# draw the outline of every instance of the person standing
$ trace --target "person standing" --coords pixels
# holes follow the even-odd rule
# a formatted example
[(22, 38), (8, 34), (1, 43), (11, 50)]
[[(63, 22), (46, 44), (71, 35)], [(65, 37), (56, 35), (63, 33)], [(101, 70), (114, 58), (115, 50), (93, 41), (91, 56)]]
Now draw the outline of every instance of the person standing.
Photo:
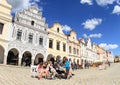
[(108, 65), (110, 68), (110, 62), (108, 60)]

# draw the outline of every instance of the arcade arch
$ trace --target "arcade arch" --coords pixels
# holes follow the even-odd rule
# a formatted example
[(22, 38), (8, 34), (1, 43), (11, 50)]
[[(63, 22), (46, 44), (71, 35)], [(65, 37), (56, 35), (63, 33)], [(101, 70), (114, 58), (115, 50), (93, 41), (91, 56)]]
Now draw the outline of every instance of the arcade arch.
[(9, 50), (7, 57), (7, 64), (10, 65), (18, 65), (19, 53), (17, 49), (15, 48), (11, 48), (13, 49)]
[(36, 65), (40, 63), (41, 62), (43, 62), (44, 56), (40, 53), (38, 54), (37, 54), (34, 61), (34, 65)]
[(31, 65), (31, 61), (32, 59), (31, 60), (32, 56), (31, 52), (27, 51), (26, 51), (23, 53), (21, 65), (24, 66), (30, 66)]

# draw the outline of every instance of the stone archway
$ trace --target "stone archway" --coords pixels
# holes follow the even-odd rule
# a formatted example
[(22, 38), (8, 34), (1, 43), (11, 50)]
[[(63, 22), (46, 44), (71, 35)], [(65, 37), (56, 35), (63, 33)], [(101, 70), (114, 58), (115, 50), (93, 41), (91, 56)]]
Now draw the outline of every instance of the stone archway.
[(0, 64), (3, 64), (4, 58), (4, 49), (0, 44)]
[(55, 60), (52, 54), (49, 54), (47, 57), (47, 61), (52, 61), (53, 65), (54, 64)]
[(28, 51), (27, 51), (23, 53), (21, 65), (24, 66), (30, 66), (31, 64), (31, 59), (32, 61), (31, 57), (32, 59), (32, 54)]
[(34, 65), (36, 65), (40, 63), (41, 62), (43, 62), (44, 56), (40, 53), (38, 54), (37, 54), (34, 61)]
[(59, 62), (61, 60), (61, 56), (58, 55), (56, 58), (56, 62)]
[(17, 49), (16, 48), (12, 48), (8, 53), (7, 58), (7, 64), (10, 65), (18, 65), (19, 53)]
[(82, 65), (84, 60), (82, 59), (81, 59), (81, 60)]
[(77, 60), (73, 59), (73, 62), (76, 63), (76, 61)]

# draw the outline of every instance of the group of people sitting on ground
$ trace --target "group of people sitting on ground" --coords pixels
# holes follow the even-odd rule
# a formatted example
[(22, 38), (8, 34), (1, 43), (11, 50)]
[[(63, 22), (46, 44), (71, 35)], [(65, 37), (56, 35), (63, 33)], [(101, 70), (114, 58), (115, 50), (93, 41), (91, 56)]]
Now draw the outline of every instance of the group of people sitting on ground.
[(72, 78), (72, 74), (73, 75), (71, 70), (70, 69), (71, 67), (69, 62), (67, 58), (65, 56), (62, 61), (58, 62), (52, 63), (52, 61), (44, 62), (40, 62), (38, 65), (38, 70), (39, 74), (38, 72), (38, 77), (40, 80), (45, 78), (46, 79), (52, 79), (58, 78), (62, 79), (60, 78), (69, 79), (71, 76)]

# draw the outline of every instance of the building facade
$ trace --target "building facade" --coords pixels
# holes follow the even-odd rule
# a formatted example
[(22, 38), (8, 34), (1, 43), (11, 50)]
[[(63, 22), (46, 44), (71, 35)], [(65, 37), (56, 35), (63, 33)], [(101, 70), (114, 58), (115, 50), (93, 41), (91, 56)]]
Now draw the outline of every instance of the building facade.
[(85, 66), (85, 61), (87, 60), (86, 51), (86, 46), (84, 38), (80, 38), (82, 39), (79, 39), (80, 48), (81, 60), (81, 64), (84, 69)]
[(79, 42), (81, 50), (80, 53), (81, 51), (81, 64), (84, 69), (85, 67), (85, 63), (87, 62), (92, 65), (94, 62), (95, 61), (98, 59), (99, 59), (99, 55), (97, 53), (96, 44), (92, 43), (90, 38), (89, 37), (86, 41), (82, 38), (78, 40), (80, 41)]
[(0, 63), (3, 64), (4, 63), (5, 65), (6, 61), (7, 53), (8, 43), (10, 39), (9, 40), (10, 32), (10, 27), (12, 19), (12, 17), (10, 13), (11, 11), (11, 7), (7, 2), (6, 0), (1, 0), (0, 3)]
[[(4, 40), (4, 44), (0, 43), (3, 49), (3, 52), (0, 53), (4, 55), (5, 56), (0, 58), (4, 58), (4, 64), (20, 65), (29, 66), (32, 64), (38, 64), (39, 62), (44, 60), (46, 56), (47, 46), (48, 30), (47, 32), (48, 27), (46, 23), (45, 22), (45, 18), (42, 17), (42, 13), (40, 12), (38, 12), (38, 8), (34, 6), (32, 7), (27, 8), (29, 9), (24, 9), (23, 11), (18, 13), (16, 12), (13, 22), (8, 23), (10, 22), (8, 21), (12, 21), (11, 18), (8, 19), (7, 24), (3, 21), (1, 21), (5, 19), (1, 19), (0, 22), (1, 23), (5, 23), (5, 24), (2, 31), (4, 32), (0, 35), (1, 36), (0, 39), (2, 39), (3, 42)], [(10, 7), (7, 15), (9, 14), (10, 17)], [(1, 0), (3, 1), (2, 3), (7, 0)], [(9, 7), (6, 7), (4, 8), (8, 8)], [(7, 5), (5, 6), (9, 6), (9, 5)], [(3, 16), (2, 16), (0, 17), (5, 17)], [(9, 26), (6, 25), (9, 24)]]
[(48, 25), (46, 24), (45, 19), (46, 18), (42, 17), (42, 12), (39, 12), (37, 7), (35, 6), (30, 7), (21, 11), (22, 12), (16, 12), (14, 17), (13, 19), (15, 20), (12, 20), (11, 11), (11, 7), (7, 2), (7, 0), (1, 0), (0, 3), (0, 64), (4, 64), (17, 65), (30, 66), (31, 64), (35, 64), (35, 65), (42, 61), (50, 61), (48, 60), (56, 61), (54, 60), (58, 61), (62, 60), (63, 57), (67, 57), (69, 60), (70, 61), (80, 65), (80, 64), (84, 67), (86, 61), (90, 63), (92, 63), (96, 61), (106, 62), (108, 60), (111, 62), (113, 62), (114, 58), (112, 53), (110, 52), (106, 52), (106, 50), (99, 46), (91, 42), (90, 38), (89, 38), (85, 41), (83, 38), (79, 40), (77, 39), (77, 35), (75, 31), (71, 30), (69, 35), (64, 34), (62, 26), (58, 23), (54, 23), (53, 26), (48, 29)]
[(63, 57), (67, 57), (67, 36), (63, 33), (62, 26), (58, 23), (54, 23), (53, 26), (48, 29), (49, 32), (48, 37), (48, 44), (47, 48), (48, 46), (47, 50), (48, 48), (47, 53), (47, 59), (45, 60), (49, 60), (48, 61), (52, 59), (53, 60), (59, 61), (62, 60)]
[(99, 58), (97, 60), (101, 62), (106, 62), (107, 61), (106, 50), (101, 47), (98, 45), (96, 45), (97, 53), (99, 56)]
[(71, 30), (69, 35), (67, 37), (67, 44), (68, 48), (67, 46), (68, 52), (69, 61), (74, 62), (78, 64), (81, 64), (81, 59), (80, 52), (80, 48), (79, 41), (77, 39), (77, 35), (75, 31)]
[(107, 58), (107, 62), (108, 61), (113, 63), (114, 62), (114, 58), (115, 58), (112, 52), (110, 52), (106, 51)]

